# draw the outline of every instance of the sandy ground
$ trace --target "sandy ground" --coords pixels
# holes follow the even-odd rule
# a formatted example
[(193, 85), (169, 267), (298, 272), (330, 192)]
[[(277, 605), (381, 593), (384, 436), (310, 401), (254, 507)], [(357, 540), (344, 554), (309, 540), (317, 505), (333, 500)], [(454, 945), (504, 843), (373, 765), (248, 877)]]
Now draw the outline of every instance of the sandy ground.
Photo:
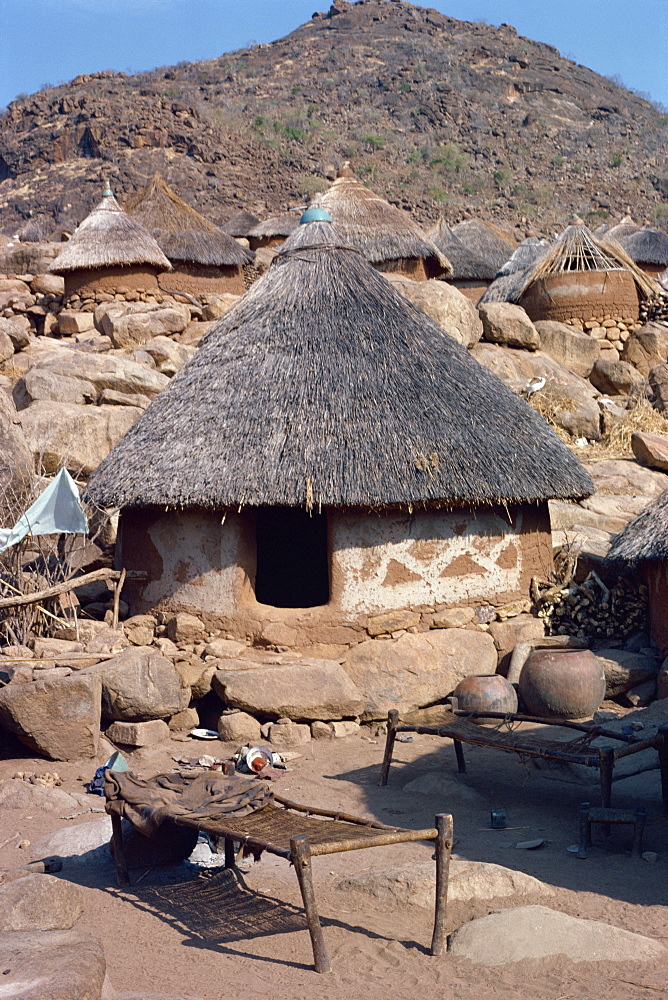
[[(429, 846), (412, 843), (314, 859), (316, 894), (333, 968), (330, 975), (315, 975), (296, 879), (287, 862), (267, 855), (238, 880), (220, 871), (210, 877), (191, 864), (160, 871), (137, 872), (131, 889), (116, 888), (113, 865), (99, 851), (91, 864), (66, 864), (59, 877), (73, 879), (85, 888), (86, 910), (76, 926), (99, 937), (104, 943), (109, 980), (115, 989), (166, 1000), (313, 1000), (370, 1000), (430, 998), (529, 1000), (623, 1000), (668, 995), (668, 963), (628, 965), (574, 964), (561, 958), (537, 966), (529, 962), (489, 970), (450, 956), (429, 957), (432, 914), (421, 907), (389, 907), (335, 888), (350, 872), (394, 866), (431, 857)], [(659, 852), (657, 863), (629, 860), (630, 827), (619, 827), (606, 844), (596, 843), (585, 862), (565, 850), (577, 840), (577, 811), (580, 800), (596, 800), (596, 787), (562, 780), (513, 756), (467, 747), (468, 775), (458, 778), (451, 741), (416, 735), (411, 743), (397, 744), (388, 788), (377, 787), (383, 741), (358, 738), (310, 743), (274, 788), (297, 801), (342, 809), (386, 823), (418, 828), (431, 826), (435, 812), (452, 811), (455, 824), (455, 857), (495, 863), (531, 874), (557, 890), (544, 903), (573, 915), (601, 920), (668, 942), (668, 821), (662, 815), (658, 770), (615, 784), (614, 805), (644, 804), (649, 812), (643, 849)], [(135, 751), (132, 768), (145, 776), (175, 767), (172, 756), (228, 755), (233, 748), (222, 744), (170, 741), (156, 749)], [(66, 791), (80, 791), (95, 768), (90, 762), (59, 764), (4, 751), (0, 760), (0, 778), (12, 777), (17, 770), (40, 773), (58, 769)], [(6, 808), (0, 818), (0, 843), (17, 833), (34, 843), (42, 834), (94, 818), (86, 814), (66, 822), (56, 813), (24, 813)], [(481, 793), (484, 800), (475, 805), (402, 791), (403, 785), (427, 771), (443, 773)], [(0, 864), (5, 877), (30, 860), (31, 848), (18, 849), (16, 840), (0, 850)], [(448, 931), (488, 911), (489, 907), (454, 904), (449, 907)], [(489, 830), (489, 809), (506, 808), (508, 830)], [(539, 836), (547, 841), (540, 850), (520, 851), (508, 845)], [(528, 902), (514, 899), (495, 903), (493, 909)]]

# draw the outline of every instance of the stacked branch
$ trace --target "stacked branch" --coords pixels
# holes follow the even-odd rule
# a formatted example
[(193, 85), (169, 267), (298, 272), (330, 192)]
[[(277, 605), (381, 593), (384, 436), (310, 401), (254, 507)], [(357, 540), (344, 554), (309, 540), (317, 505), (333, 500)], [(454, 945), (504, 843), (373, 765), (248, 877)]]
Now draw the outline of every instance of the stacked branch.
[(626, 577), (619, 577), (612, 587), (607, 587), (593, 570), (581, 584), (572, 579), (565, 583), (553, 584), (533, 578), (531, 586), (532, 598), (537, 609), (537, 615), (545, 621), (547, 635), (565, 635), (599, 640), (622, 639), (647, 627), (648, 621), (648, 588)]

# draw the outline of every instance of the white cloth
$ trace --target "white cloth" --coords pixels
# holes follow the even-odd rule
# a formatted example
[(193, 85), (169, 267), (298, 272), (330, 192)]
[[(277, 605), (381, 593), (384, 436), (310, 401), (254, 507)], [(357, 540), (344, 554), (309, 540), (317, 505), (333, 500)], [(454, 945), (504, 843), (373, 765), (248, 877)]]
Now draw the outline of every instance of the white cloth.
[(80, 500), (77, 487), (67, 470), (63, 468), (39, 497), (28, 509), (11, 529), (0, 529), (0, 553), (19, 542), (27, 535), (43, 535), (65, 533), (79, 533), (86, 534), (88, 530), (88, 522)]

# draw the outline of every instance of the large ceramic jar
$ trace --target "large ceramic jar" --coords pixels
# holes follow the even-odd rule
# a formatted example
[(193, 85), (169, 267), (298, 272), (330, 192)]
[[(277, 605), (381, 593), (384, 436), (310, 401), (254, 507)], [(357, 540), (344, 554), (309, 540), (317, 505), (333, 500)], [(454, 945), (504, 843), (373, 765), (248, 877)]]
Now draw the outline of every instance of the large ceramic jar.
[(525, 711), (529, 714), (547, 718), (557, 717), (570, 719), (590, 717), (604, 699), (606, 688), (605, 676), (602, 663), (590, 650), (546, 649), (535, 649), (529, 656), (522, 669), (519, 681), (519, 690)]
[[(514, 687), (506, 678), (499, 674), (491, 675), (477, 675), (464, 678), (456, 687), (453, 692), (453, 699), (457, 699), (456, 708), (468, 712), (489, 712), (516, 713), (518, 708), (518, 698)], [(487, 722), (498, 726), (498, 720), (474, 720), (482, 723)]]

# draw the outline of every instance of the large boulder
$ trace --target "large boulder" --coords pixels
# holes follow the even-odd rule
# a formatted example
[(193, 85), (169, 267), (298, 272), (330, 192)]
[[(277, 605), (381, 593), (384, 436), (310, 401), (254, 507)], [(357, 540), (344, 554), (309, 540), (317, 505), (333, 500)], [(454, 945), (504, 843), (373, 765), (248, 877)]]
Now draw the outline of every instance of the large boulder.
[(451, 628), (415, 634), (408, 633), (395, 640), (370, 639), (350, 649), (343, 663), (343, 668), (361, 693), (364, 705), (361, 717), (368, 720), (385, 718), (389, 710), (395, 708), (404, 713), (436, 702), (446, 697), (465, 676), (495, 673), (497, 665), (497, 652), (492, 638), (488, 633), (464, 629)]
[(247, 660), (229, 660), (213, 675), (212, 684), (214, 690), (227, 706), (274, 719), (285, 717), (298, 721), (333, 720), (361, 714), (366, 702), (349, 674), (336, 661), (304, 658), (287, 664), (253, 663)]
[(111, 817), (105, 814), (98, 816), (92, 820), (72, 826), (64, 827), (46, 835), (33, 842), (30, 848), (32, 857), (36, 859), (41, 859), (53, 856), (72, 859), (75, 863), (79, 860), (85, 863), (87, 854), (109, 843), (112, 833)]
[[(450, 863), (448, 890), (448, 903), (479, 901), (490, 904), (494, 901), (511, 897), (542, 897), (554, 895), (554, 890), (548, 885), (529, 875), (492, 863), (453, 859)], [(336, 886), (340, 890), (359, 893), (372, 898), (376, 904), (401, 906), (412, 905), (433, 909), (435, 902), (434, 862), (426, 861), (393, 868), (367, 871), (350, 875)]]
[(541, 959), (553, 956), (563, 956), (573, 962), (591, 962), (595, 961), (633, 963), (663, 958), (667, 952), (659, 941), (602, 922), (574, 917), (543, 906), (535, 905), (502, 910), (474, 920), (457, 929), (450, 937), (449, 948), (451, 954), (485, 966), (503, 965), (528, 959)]
[(648, 380), (655, 399), (654, 405), (659, 411), (664, 412), (668, 409), (668, 364), (664, 363), (651, 368), (648, 375)]
[(30, 342), (30, 327), (26, 317), (14, 317), (4, 318), (0, 317), (0, 329), (11, 341), (13, 345), (14, 351), (19, 351), (28, 346)]
[(78, 674), (19, 683), (12, 682), (0, 690), (0, 724), (30, 748), (52, 759), (65, 761), (95, 756), (98, 748), (101, 696), (101, 684), (97, 678)]
[(196, 347), (186, 345), (175, 341), (166, 336), (157, 336), (142, 344), (138, 351), (149, 356), (152, 360), (157, 371), (169, 377), (173, 376), (196, 352)]
[(0, 935), (0, 964), (3, 970), (1, 996), (23, 1000), (102, 1000), (106, 966), (103, 948), (99, 941), (90, 935), (72, 930), (9, 932)]
[(123, 348), (145, 343), (155, 337), (181, 333), (190, 322), (190, 311), (187, 306), (178, 303), (162, 304), (128, 303), (114, 301), (97, 306), (94, 316), (95, 326), (102, 333), (110, 338), (114, 347)]
[(55, 374), (92, 383), (99, 390), (110, 389), (125, 393), (137, 393), (152, 398), (169, 384), (168, 377), (145, 365), (124, 357), (86, 353), (79, 350), (65, 349), (47, 350), (38, 345), (31, 353), (35, 358), (36, 368), (49, 370)]
[[(632, 434), (631, 445), (636, 460), (642, 465), (668, 473), (668, 438), (658, 435), (637, 432)], [(668, 423), (666, 429), (668, 430)]]
[(533, 351), (540, 347), (540, 337), (533, 323), (523, 308), (517, 305), (507, 302), (493, 302), (479, 305), (479, 312), (483, 327), (483, 339), (488, 342), (500, 344), (507, 347), (522, 348)]
[(11, 523), (23, 512), (25, 500), (34, 477), (34, 468), (32, 454), (26, 440), (13, 402), (5, 393), (0, 391), (0, 523), (5, 524)]
[(540, 399), (550, 410), (554, 423), (575, 437), (585, 437), (589, 439), (598, 439), (600, 435), (600, 414), (597, 400), (599, 394), (589, 381), (570, 371), (553, 358), (539, 350), (533, 353), (508, 349), (495, 344), (481, 343), (472, 348), (471, 352), (477, 361), (499, 376), (505, 383), (518, 392), (525, 388), (530, 379), (537, 377), (546, 378), (546, 384), (540, 391)]
[(11, 358), (14, 353), (14, 345), (12, 340), (6, 332), (0, 327), (0, 363), (1, 363)]
[(641, 466), (634, 459), (609, 459), (584, 464), (596, 487), (597, 493), (628, 495), (643, 498), (648, 502), (657, 497), (668, 488), (668, 474)]
[(652, 656), (619, 649), (599, 649), (596, 656), (603, 665), (606, 681), (606, 698), (612, 698), (629, 690), (644, 681), (656, 678), (659, 668), (659, 661)]
[(647, 378), (651, 369), (666, 362), (668, 358), (668, 325), (658, 322), (652, 322), (646, 324), (639, 329), (631, 333), (625, 344), (621, 354), (621, 360), (631, 363), (645, 379)]
[(24, 376), (17, 381), (13, 391), (13, 398), (18, 410), (25, 409), (34, 401), (46, 400), (83, 405), (93, 403), (97, 400), (99, 390), (89, 381), (56, 374), (51, 371), (33, 366)]
[(81, 406), (74, 403), (40, 400), (20, 411), (20, 420), (27, 443), (36, 462), (40, 463), (47, 473), (54, 473), (64, 466), (84, 476), (90, 475), (111, 450), (124, 436), (143, 411), (140, 407), (107, 405), (97, 406)]
[(594, 366), (589, 379), (595, 387), (601, 392), (608, 395), (626, 395), (635, 387), (642, 385), (646, 380), (642, 374), (630, 363), (622, 360), (610, 360), (599, 359)]
[(163, 656), (153, 647), (132, 646), (110, 659), (79, 671), (78, 676), (89, 676), (99, 678), (102, 685), (102, 716), (107, 719), (131, 722), (167, 718), (187, 707), (190, 700), (190, 688), (185, 686), (172, 661)]
[(0, 932), (37, 930), (44, 931), (70, 929), (82, 914), (84, 907), (83, 893), (80, 887), (71, 882), (55, 878), (48, 874), (27, 874), (15, 880), (0, 886)]
[(398, 291), (442, 327), (444, 331), (464, 346), (469, 347), (481, 339), (483, 331), (482, 323), (475, 307), (457, 288), (445, 282), (435, 279), (419, 282), (398, 274), (384, 273), (384, 277), (388, 279)]
[(600, 349), (599, 342), (576, 328), (555, 321), (543, 320), (537, 320), (534, 325), (540, 337), (540, 350), (549, 355), (562, 364), (572, 372), (584, 378), (588, 377), (599, 357)]
[(17, 809), (28, 813), (41, 812), (57, 812), (64, 814), (76, 811), (79, 807), (79, 800), (59, 787), (45, 787), (17, 778), (0, 780), (0, 807), (7, 809)]

